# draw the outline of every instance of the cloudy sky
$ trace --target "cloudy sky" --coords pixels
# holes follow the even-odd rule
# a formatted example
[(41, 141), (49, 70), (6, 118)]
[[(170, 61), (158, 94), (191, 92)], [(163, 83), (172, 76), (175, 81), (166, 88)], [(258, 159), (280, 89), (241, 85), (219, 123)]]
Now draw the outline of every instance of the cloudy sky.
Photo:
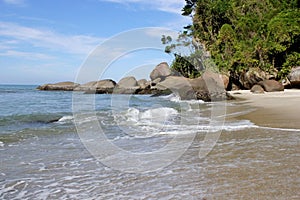
[[(160, 38), (164, 31), (154, 31), (157, 29), (144, 29), (147, 34), (143, 33), (139, 38), (139, 31), (146, 27), (161, 27), (178, 32), (182, 27), (191, 22), (189, 18), (180, 16), (180, 12), (184, 4), (184, 0), (65, 0), (0, 0), (0, 84), (38, 84), (62, 81), (74, 81), (86, 61), (94, 50), (102, 46), (101, 57), (109, 58), (111, 62), (105, 73), (97, 77), (104, 78), (111, 78), (117, 80), (136, 68), (137, 78), (148, 78), (140, 72), (149, 73), (146, 65), (153, 67), (161, 61), (172, 62), (172, 57), (160, 51), (156, 43), (160, 43)], [(140, 47), (135, 44), (134, 49), (124, 48), (125, 44), (116, 42), (117, 39), (126, 39), (136, 43), (140, 40), (149, 40), (153, 45), (148, 51), (143, 41)], [(123, 36), (128, 30), (132, 37)], [(115, 52), (121, 50), (121, 55)], [(123, 50), (127, 49), (129, 53)]]

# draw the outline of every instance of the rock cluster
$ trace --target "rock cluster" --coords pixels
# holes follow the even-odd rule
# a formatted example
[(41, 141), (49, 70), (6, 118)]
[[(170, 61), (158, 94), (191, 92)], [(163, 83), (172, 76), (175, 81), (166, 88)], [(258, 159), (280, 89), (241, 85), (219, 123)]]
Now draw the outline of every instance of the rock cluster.
[[(149, 82), (145, 79), (137, 80), (132, 76), (124, 77), (117, 83), (113, 80), (109, 79), (97, 81), (93, 81), (83, 84), (79, 84), (72, 82), (63, 82), (52, 84), (47, 84), (39, 86), (37, 89), (44, 90), (80, 91), (89, 94), (151, 94), (155, 96), (166, 95), (173, 93), (179, 96), (182, 100), (199, 99), (206, 101), (217, 101), (231, 98), (225, 90), (232, 89), (232, 85), (240, 89), (251, 89), (251, 92), (256, 93), (283, 91), (284, 87), (282, 83), (272, 79), (273, 77), (257, 69), (253, 69), (247, 72), (241, 74), (237, 78), (233, 73), (229, 76), (219, 74), (209, 71), (205, 71), (202, 76), (194, 79), (191, 79), (180, 76), (172, 71), (166, 62), (163, 62), (156, 66), (151, 73)], [(300, 88), (300, 66), (293, 69), (288, 77), (290, 87)]]
[(82, 85), (71, 82), (64, 82), (53, 84), (46, 84), (38, 87), (39, 90), (55, 90), (78, 91), (86, 93), (105, 94), (141, 94), (164, 95), (174, 93), (178, 95), (182, 100), (199, 99), (206, 101), (212, 101), (228, 99), (228, 95), (226, 92), (225, 88), (229, 81), (228, 78), (209, 71), (205, 72), (201, 77), (194, 79), (190, 79), (173, 74), (167, 63), (163, 62), (156, 66), (154, 70), (151, 72), (150, 77), (151, 81), (147, 81), (146, 79), (136, 80), (136, 78), (132, 76), (122, 78), (118, 83), (110, 79), (89, 82)]
[(284, 87), (283, 84), (275, 80), (263, 80), (265, 81), (261, 81), (256, 84), (251, 88), (251, 92), (254, 93), (255, 93), (259, 94), (257, 93), (271, 92), (284, 91)]

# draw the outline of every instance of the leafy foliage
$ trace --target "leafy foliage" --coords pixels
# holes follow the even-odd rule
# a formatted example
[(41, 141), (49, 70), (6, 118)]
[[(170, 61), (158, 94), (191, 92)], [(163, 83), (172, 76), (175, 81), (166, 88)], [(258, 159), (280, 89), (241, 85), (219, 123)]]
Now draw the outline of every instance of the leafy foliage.
[[(183, 33), (185, 37), (190, 37), (190, 42), (185, 44), (177, 40), (177, 44), (172, 44), (166, 47), (166, 52), (171, 53), (180, 45), (191, 45), (195, 48), (197, 53), (203, 61), (206, 50), (221, 71), (238, 73), (243, 71), (247, 71), (251, 68), (259, 68), (270, 73), (278, 73), (278, 78), (284, 78), (292, 67), (300, 64), (299, 57), (300, 59), (300, 4), (298, 0), (267, 0), (263, 1), (257, 0), (230, 0), (226, 1), (222, 0), (186, 0), (186, 4), (182, 10), (184, 16), (191, 16), (193, 21), (191, 25), (186, 26)], [(175, 58), (173, 65), (179, 68), (181, 59)], [(192, 58), (191, 63), (196, 66), (200, 64), (195, 63)], [(196, 55), (190, 54), (189, 59)], [(194, 41), (200, 45), (195, 45)], [(191, 76), (188, 72), (187, 76)], [(186, 65), (181, 66), (186, 68)]]

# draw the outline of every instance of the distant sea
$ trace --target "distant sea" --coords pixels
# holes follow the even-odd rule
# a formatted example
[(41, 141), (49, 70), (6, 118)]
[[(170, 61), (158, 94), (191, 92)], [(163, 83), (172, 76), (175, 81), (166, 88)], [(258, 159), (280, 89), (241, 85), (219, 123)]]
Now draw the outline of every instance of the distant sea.
[[(158, 170), (139, 172), (121, 170), (127, 158), (120, 158), (121, 162), (112, 167), (95, 156), (86, 145), (77, 131), (79, 126), (88, 125), (93, 118), (83, 109), (81, 117), (74, 116), (74, 96), (72, 92), (36, 90), (34, 85), (0, 85), (0, 199), (189, 199), (300, 199), (300, 130), (292, 129), (279, 129), (268, 127), (260, 127), (247, 120), (241, 120), (235, 117), (253, 110), (242, 102), (208, 103), (200, 101), (181, 101), (174, 95), (160, 97), (119, 95), (97, 95), (76, 93), (76, 98), (82, 97), (83, 101), (87, 96), (95, 99), (94, 111), (97, 123), (109, 142), (132, 154), (144, 153), (149, 154), (162, 148), (178, 135), (184, 144), (192, 134), (193, 139), (185, 151), (172, 162)], [(199, 156), (199, 152), (210, 135), (220, 131), (220, 137), (216, 138), (212, 149), (203, 157)], [(150, 166), (159, 163), (159, 159), (154, 162), (141, 160), (136, 165), (136, 170), (141, 166)], [(125, 99), (126, 105), (118, 106), (119, 99)], [(182, 144), (178, 142), (178, 149)], [(82, 101), (83, 105), (89, 102)]]

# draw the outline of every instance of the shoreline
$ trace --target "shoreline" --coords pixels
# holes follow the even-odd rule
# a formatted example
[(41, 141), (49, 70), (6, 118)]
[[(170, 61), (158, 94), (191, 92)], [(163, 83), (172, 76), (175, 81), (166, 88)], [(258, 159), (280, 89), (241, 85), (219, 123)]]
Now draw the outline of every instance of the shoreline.
[(298, 118), (300, 114), (300, 89), (286, 89), (281, 92), (266, 92), (263, 94), (254, 94), (249, 91), (251, 90), (244, 90), (230, 91), (229, 93), (239, 102), (245, 106), (253, 107), (254, 111), (237, 117), (239, 119), (249, 120), (257, 125), (262, 126), (274, 128), (287, 128), (300, 129), (300, 124)]

